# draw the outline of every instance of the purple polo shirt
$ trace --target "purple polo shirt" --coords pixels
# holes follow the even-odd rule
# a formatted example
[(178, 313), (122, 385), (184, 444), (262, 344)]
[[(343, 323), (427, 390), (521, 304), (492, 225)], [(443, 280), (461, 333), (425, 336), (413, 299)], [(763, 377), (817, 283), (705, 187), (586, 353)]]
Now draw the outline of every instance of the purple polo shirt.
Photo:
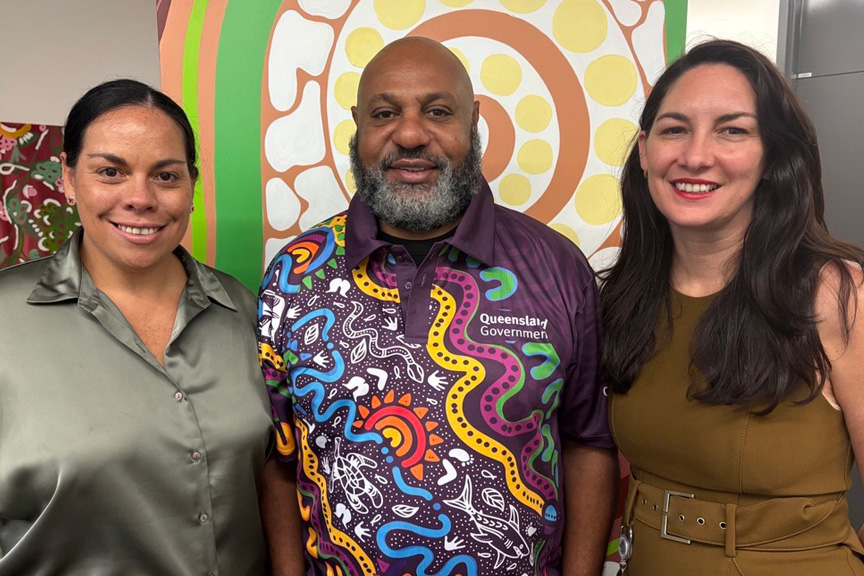
[(563, 511), (560, 452), (562, 434), (584, 445), (613, 448), (606, 418), (606, 398), (596, 378), (600, 342), (598, 296), (590, 267), (576, 245), (532, 218), (496, 205), (484, 181), (452, 237), (437, 243), (418, 269), (405, 249), (378, 239), (376, 219), (356, 197), (346, 211), (299, 236), (274, 259), (262, 283), (259, 304), (259, 353), (280, 434), (277, 453), (282, 460), (298, 460), (298, 487), (310, 574), (342, 573), (356, 575), (479, 576), (500, 572), (559, 575)]

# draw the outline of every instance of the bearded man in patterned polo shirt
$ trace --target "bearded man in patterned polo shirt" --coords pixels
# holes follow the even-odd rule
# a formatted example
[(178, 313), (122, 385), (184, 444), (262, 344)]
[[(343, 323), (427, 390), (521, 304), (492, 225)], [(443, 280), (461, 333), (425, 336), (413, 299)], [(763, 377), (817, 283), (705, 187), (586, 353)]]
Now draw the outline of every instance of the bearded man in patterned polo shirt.
[(261, 507), (275, 574), (478, 576), (491, 574), (600, 575), (617, 492), (618, 464), (606, 420), (606, 398), (596, 379), (600, 337), (597, 293), (591, 270), (577, 246), (533, 219), (496, 205), (480, 170), (479, 110), (468, 75), (458, 59), (441, 44), (424, 38), (406, 38), (386, 46), (363, 71), (353, 115), (358, 129), (351, 146), (352, 167), (358, 189), (348, 209), (299, 236), (276, 256), (262, 282), (259, 306), (259, 347), (279, 435), (277, 450), (265, 468)]

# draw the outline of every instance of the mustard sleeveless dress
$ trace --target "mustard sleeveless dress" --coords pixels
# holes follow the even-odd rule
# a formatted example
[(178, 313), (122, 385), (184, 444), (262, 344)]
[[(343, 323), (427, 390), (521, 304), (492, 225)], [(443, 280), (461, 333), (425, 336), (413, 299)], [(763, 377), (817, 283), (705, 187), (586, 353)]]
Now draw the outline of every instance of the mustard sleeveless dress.
[[(690, 575), (711, 576), (864, 576), (864, 549), (849, 522), (845, 492), (851, 487), (852, 449), (842, 414), (821, 395), (803, 406), (785, 402), (767, 416), (754, 416), (755, 407), (707, 405), (687, 398), (690, 345), (695, 325), (714, 297), (692, 298), (672, 292), (673, 326), (656, 356), (646, 364), (628, 394), (613, 396), (610, 403), (610, 421), (616, 442), (632, 466), (624, 522), (632, 527), (633, 553), (626, 570), (628, 576)], [(799, 398), (807, 397), (803, 385)]]

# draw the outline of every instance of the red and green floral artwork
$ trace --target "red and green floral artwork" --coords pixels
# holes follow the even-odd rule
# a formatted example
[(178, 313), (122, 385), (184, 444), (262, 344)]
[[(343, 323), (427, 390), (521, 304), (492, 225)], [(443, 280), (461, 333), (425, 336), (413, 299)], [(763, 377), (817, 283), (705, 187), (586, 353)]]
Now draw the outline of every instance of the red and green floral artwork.
[(67, 205), (65, 201), (59, 156), (62, 149), (62, 128), (54, 126), (0, 123), (0, 269), (50, 255), (64, 243), (79, 225), (76, 208)]

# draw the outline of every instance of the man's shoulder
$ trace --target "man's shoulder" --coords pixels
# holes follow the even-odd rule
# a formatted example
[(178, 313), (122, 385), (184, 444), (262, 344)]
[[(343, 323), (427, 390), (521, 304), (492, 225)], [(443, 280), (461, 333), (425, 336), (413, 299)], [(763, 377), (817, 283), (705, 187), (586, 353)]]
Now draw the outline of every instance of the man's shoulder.
[(297, 292), (295, 288), (302, 284), (308, 285), (312, 282), (303, 279), (314, 275), (323, 276), (322, 268), (327, 267), (337, 270), (344, 265), (345, 247), (345, 235), (347, 212), (341, 212), (319, 223), (298, 235), (286, 244), (276, 255), (269, 264), (262, 283), (262, 290), (278, 286), (282, 291)]
[(346, 212), (341, 212), (309, 228), (289, 241), (276, 255), (270, 263), (270, 267), (287, 257), (293, 257), (298, 258), (303, 262), (329, 251), (332, 256), (344, 256)]
[(521, 231), (535, 239), (538, 244), (545, 245), (552, 249), (561, 250), (582, 256), (582, 253), (578, 246), (569, 239), (547, 225), (521, 212), (495, 204), (496, 216), (496, 230)]
[[(555, 268), (566, 274), (577, 273), (580, 278), (593, 278), (593, 273), (586, 257), (579, 247), (571, 240), (547, 225), (521, 212), (496, 204), (495, 208), (496, 226), (495, 224), (496, 241), (507, 249), (516, 249), (522, 252), (531, 252), (532, 259), (555, 260)], [(504, 242), (507, 238), (511, 242)]]

